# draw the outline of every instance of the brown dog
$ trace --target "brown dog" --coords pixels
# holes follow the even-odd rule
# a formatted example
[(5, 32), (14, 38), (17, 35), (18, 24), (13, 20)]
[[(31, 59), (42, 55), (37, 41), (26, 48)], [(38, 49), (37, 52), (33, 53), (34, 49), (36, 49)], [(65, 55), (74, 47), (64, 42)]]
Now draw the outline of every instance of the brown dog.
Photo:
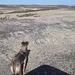
[(11, 69), (12, 75), (23, 75), (23, 70), (25, 73), (26, 66), (27, 54), (26, 56), (27, 48), (27, 47), (29, 43), (27, 42), (23, 42), (20, 44), (22, 44), (21, 48), (18, 54), (16, 54), (12, 60), (10, 67)]

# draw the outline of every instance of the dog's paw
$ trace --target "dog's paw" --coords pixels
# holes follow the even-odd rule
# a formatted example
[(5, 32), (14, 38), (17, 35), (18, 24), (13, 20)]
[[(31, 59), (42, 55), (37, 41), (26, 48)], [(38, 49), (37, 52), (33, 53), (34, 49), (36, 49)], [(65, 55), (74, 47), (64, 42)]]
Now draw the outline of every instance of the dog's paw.
[(23, 69), (23, 72), (25, 72), (25, 69)]

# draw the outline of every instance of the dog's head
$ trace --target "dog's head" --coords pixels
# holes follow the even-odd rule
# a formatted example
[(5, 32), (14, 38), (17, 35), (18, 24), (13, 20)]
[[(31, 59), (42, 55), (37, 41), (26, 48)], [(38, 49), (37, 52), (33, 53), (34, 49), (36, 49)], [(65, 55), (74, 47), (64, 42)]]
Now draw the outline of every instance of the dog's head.
[(24, 42), (25, 41), (21, 42), (22, 46), (28, 46), (29, 42), (28, 41)]
[(28, 41), (24, 42), (24, 41), (20, 43), (22, 44), (21, 49), (22, 51), (26, 51), (29, 43)]

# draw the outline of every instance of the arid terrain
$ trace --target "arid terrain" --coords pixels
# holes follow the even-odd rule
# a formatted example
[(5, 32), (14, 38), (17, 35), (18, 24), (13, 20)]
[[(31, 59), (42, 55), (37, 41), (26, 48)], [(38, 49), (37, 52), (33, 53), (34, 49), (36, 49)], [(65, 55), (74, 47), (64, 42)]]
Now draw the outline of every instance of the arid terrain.
[[(37, 6), (39, 5), (35, 6), (4, 6), (0, 5), (0, 75), (11, 75), (11, 72), (9, 66), (11, 58), (13, 58), (15, 54), (19, 52), (21, 46), (21, 42), (24, 41), (29, 41), (29, 45), (28, 48), (30, 51), (28, 62), (25, 74), (26, 74), (38, 67), (42, 65), (46, 65), (51, 66), (67, 74), (63, 74), (59, 72), (59, 74), (53, 72), (50, 74), (45, 73), (44, 75), (75, 75), (75, 7), (73, 6)], [(38, 74), (36, 75), (40, 75), (39, 72), (37, 72)]]

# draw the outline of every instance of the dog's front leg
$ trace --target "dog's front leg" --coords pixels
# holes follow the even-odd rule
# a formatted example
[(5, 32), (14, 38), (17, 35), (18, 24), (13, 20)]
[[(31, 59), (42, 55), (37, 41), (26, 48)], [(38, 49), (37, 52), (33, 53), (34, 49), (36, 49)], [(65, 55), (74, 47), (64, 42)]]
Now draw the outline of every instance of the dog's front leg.
[(23, 72), (25, 72), (26, 68), (26, 58), (24, 61), (23, 68)]

